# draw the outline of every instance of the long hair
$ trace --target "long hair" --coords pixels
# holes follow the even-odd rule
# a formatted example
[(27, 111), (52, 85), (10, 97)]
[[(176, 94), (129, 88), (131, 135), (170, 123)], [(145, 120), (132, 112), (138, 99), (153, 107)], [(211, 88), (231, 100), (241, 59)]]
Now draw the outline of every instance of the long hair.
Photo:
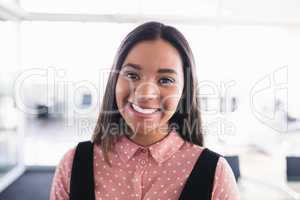
[(128, 126), (118, 110), (116, 99), (115, 90), (118, 76), (124, 61), (130, 50), (138, 43), (144, 41), (150, 41), (160, 39), (168, 42), (177, 49), (182, 59), (184, 75), (184, 86), (182, 96), (175, 112), (169, 121), (168, 126), (174, 128), (184, 140), (203, 147), (203, 140), (202, 125), (200, 113), (200, 104), (197, 93), (197, 82), (194, 58), (190, 47), (186, 39), (176, 28), (157, 22), (147, 22), (137, 27), (129, 33), (121, 43), (117, 52), (108, 80), (96, 126), (91, 140), (96, 144), (100, 145), (102, 149), (105, 161), (111, 166), (108, 156), (108, 152), (112, 151), (116, 143), (121, 135), (121, 131), (112, 131), (116, 129), (110, 125), (123, 125), (122, 127), (128, 129)]

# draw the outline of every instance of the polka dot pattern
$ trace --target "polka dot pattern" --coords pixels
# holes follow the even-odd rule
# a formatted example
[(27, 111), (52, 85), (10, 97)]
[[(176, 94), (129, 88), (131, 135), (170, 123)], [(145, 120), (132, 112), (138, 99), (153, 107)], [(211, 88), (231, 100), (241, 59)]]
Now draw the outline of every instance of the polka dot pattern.
[[(116, 146), (116, 153), (109, 152), (112, 167), (108, 166), (104, 161), (102, 152), (99, 146), (94, 145), (94, 168), (95, 190), (96, 200), (178, 200), (182, 190), (199, 156), (204, 148), (185, 141), (181, 138), (177, 132), (173, 131), (161, 141), (146, 147), (141, 146), (135, 143), (125, 136), (120, 139)], [(216, 170), (212, 196), (214, 200), (223, 200), (227, 199), (234, 200), (239, 200), (239, 194), (232, 170), (227, 162), (224, 158), (220, 158)], [(68, 200), (69, 196), (70, 178), (73, 159), (75, 151), (75, 146), (65, 154), (59, 163), (56, 169), (51, 189), (50, 200)]]

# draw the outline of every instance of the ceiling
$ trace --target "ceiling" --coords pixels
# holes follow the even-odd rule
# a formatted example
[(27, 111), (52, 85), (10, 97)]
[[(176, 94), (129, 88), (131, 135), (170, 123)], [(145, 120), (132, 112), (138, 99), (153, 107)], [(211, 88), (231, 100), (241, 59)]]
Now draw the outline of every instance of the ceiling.
[(125, 1), (121, 0), (52, 0), (0, 0), (0, 18), (8, 20), (14, 18), (5, 16), (3, 10), (10, 10), (18, 19), (29, 20), (80, 21), (101, 21), (132, 22), (140, 20), (148, 20), (157, 18), (182, 23), (236, 23), (253, 24), (257, 23), (268, 24), (277, 24), (300, 25), (300, 0), (184, 0), (166, 0), (162, 1), (158, 0), (153, 0), (149, 1), (143, 0), (129, 0)]

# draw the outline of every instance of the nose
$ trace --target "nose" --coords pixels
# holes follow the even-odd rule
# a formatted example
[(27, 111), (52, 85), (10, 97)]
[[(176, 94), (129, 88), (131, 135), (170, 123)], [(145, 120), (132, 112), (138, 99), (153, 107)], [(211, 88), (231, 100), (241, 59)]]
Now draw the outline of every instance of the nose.
[(157, 100), (159, 96), (159, 89), (157, 85), (151, 82), (144, 82), (140, 84), (136, 87), (135, 94), (136, 100), (139, 102), (144, 102), (153, 100)]

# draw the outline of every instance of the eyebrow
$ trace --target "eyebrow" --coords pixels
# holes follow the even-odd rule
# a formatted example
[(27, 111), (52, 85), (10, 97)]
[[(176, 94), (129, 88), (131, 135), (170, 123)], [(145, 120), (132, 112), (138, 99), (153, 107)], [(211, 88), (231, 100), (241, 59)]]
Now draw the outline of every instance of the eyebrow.
[[(161, 68), (156, 72), (161, 73), (170, 73), (177, 74), (177, 73), (174, 69), (170, 68)], [(124, 67), (130, 67), (134, 68), (138, 70), (141, 70), (141, 66), (137, 64), (132, 63), (128, 63), (123, 66)]]

